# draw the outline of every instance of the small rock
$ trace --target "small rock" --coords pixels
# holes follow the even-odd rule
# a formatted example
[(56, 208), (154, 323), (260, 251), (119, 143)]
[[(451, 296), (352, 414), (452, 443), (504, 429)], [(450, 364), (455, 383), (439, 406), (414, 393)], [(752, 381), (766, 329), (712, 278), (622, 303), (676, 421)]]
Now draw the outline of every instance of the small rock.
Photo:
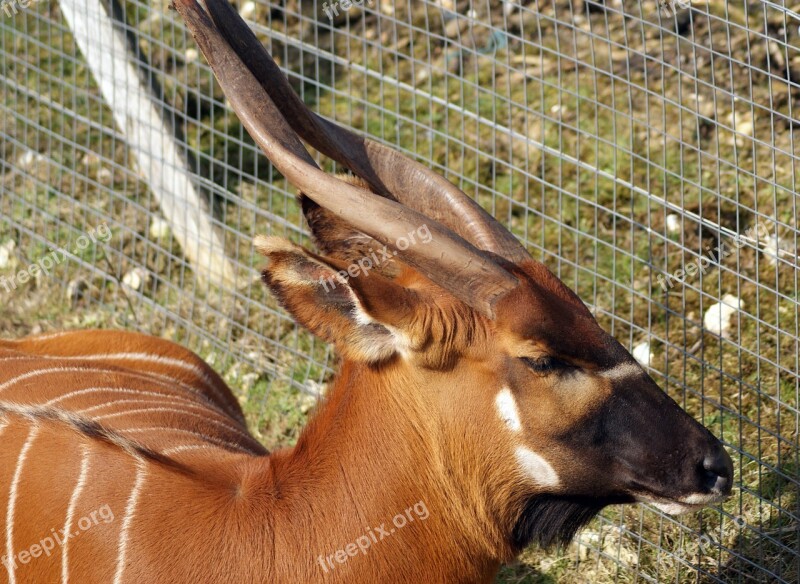
[(666, 218), (666, 224), (667, 232), (674, 234), (681, 232), (681, 222), (679, 216), (676, 214), (668, 214)]
[(736, 135), (735, 138), (735, 142), (738, 147), (745, 147), (749, 142), (748, 138), (752, 138), (754, 130), (754, 125), (753, 114), (747, 111), (731, 113), (728, 117), (728, 121), (731, 125)]
[(140, 291), (150, 282), (150, 275), (146, 270), (140, 267), (136, 267), (124, 275), (122, 281), (123, 285), (132, 290), (136, 291)]
[(631, 353), (636, 360), (638, 362), (644, 367), (649, 367), (654, 357), (651, 347), (649, 342), (645, 341), (638, 344), (634, 347)]
[(45, 160), (45, 157), (41, 153), (35, 152), (32, 150), (26, 150), (18, 159), (17, 164), (20, 168), (25, 169), (29, 169), (36, 164)]
[(82, 164), (87, 167), (91, 167), (100, 164), (100, 158), (94, 153), (87, 153), (81, 160)]
[(308, 392), (314, 399), (318, 399), (322, 397), (326, 394), (327, 390), (327, 384), (317, 382), (313, 380), (308, 380), (306, 383), (306, 388)]
[(300, 401), (299, 408), (302, 414), (306, 414), (314, 408), (318, 403), (318, 398), (310, 395), (302, 395)]
[(82, 299), (89, 288), (89, 284), (84, 280), (80, 278), (75, 278), (77, 279), (70, 280), (66, 289), (66, 298), (70, 303), (74, 303)]
[(450, 20), (445, 26), (444, 32), (447, 37), (452, 39), (459, 37), (461, 33), (465, 31), (467, 27), (467, 23), (466, 19), (457, 17)]
[(111, 185), (113, 176), (111, 170), (105, 167), (98, 169), (97, 176), (97, 181), (106, 186)]
[(160, 240), (165, 239), (168, 237), (170, 230), (170, 224), (163, 218), (159, 216), (153, 216), (149, 226), (149, 235), (151, 239)]
[(582, 532), (579, 538), (575, 543), (578, 547), (578, 553), (581, 561), (586, 561), (593, 548), (598, 549), (601, 545), (603, 538), (601, 533), (588, 529)]
[(15, 249), (16, 245), (14, 240), (10, 240), (0, 246), (0, 269), (12, 267), (13, 257), (13, 250)]
[(744, 307), (744, 301), (730, 294), (726, 294), (722, 299), (720, 303), (716, 303), (707, 309), (703, 321), (705, 329), (710, 332), (721, 336), (724, 338), (730, 338), (733, 317)]
[(251, 1), (246, 1), (241, 7), (239, 11), (240, 16), (244, 19), (250, 19), (254, 15), (256, 10), (256, 6), (255, 2)]
[(395, 12), (394, 3), (388, 2), (380, 2), (380, 8), (382, 13), (388, 16), (394, 16)]
[(539, 561), (539, 570), (545, 574), (558, 564), (558, 559), (552, 558), (544, 558)]

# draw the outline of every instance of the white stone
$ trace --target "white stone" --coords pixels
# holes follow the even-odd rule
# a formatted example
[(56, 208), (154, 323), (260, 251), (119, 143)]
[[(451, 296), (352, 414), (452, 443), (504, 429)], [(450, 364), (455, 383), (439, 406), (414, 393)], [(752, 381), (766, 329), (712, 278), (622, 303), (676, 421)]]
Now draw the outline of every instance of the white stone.
[(246, 1), (241, 7), (239, 12), (241, 17), (244, 19), (248, 19), (252, 17), (255, 13), (256, 9), (256, 4), (252, 1)]
[(305, 388), (311, 396), (318, 400), (326, 395), (328, 388), (328, 383), (321, 383), (314, 380), (309, 380), (305, 382)]
[(13, 259), (13, 250), (15, 249), (16, 245), (14, 240), (10, 240), (0, 246), (0, 269), (12, 267)]
[(78, 278), (79, 279), (74, 279), (69, 282), (66, 289), (66, 299), (70, 302), (75, 302), (81, 299), (89, 288), (89, 284), (85, 280)]
[(149, 235), (151, 239), (159, 240), (168, 238), (170, 230), (170, 225), (166, 220), (159, 216), (153, 216), (149, 226)]
[(654, 357), (650, 343), (646, 341), (638, 344), (634, 347), (631, 353), (636, 360), (638, 362), (644, 367), (649, 367)]
[(148, 272), (142, 268), (136, 267), (124, 275), (122, 281), (123, 285), (135, 291), (140, 291), (150, 282), (150, 276)]
[(113, 176), (112, 172), (109, 168), (103, 167), (98, 170), (97, 175), (97, 181), (106, 186), (110, 185), (112, 182)]
[(739, 112), (733, 112), (728, 115), (728, 122), (732, 127), (735, 134), (735, 144), (740, 148), (749, 145), (749, 138), (753, 137), (754, 127), (754, 122), (752, 113), (748, 111), (741, 111)]
[(681, 224), (679, 216), (676, 214), (668, 214), (666, 218), (666, 224), (667, 232), (673, 234), (681, 232)]
[(733, 317), (744, 307), (744, 301), (730, 294), (726, 294), (719, 303), (714, 304), (708, 308), (704, 316), (704, 326), (707, 331), (720, 335), (726, 338), (730, 336)]
[(30, 169), (33, 165), (41, 162), (45, 160), (45, 157), (40, 153), (36, 152), (32, 150), (26, 150), (18, 159), (17, 164), (20, 168), (25, 169)]

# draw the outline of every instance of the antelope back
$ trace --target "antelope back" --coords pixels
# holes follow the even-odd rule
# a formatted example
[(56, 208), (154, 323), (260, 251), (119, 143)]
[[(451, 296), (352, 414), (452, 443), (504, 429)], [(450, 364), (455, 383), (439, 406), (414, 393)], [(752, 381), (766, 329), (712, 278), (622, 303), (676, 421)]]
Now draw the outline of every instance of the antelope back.
[[(166, 341), (129, 333), (90, 331), (58, 334), (16, 341), (0, 341), (0, 527), (0, 582), (112, 582), (149, 581), (168, 581), (171, 574), (190, 573), (192, 564), (201, 566), (203, 555), (224, 561), (213, 548), (225, 543), (217, 538), (235, 536), (220, 522), (218, 534), (209, 533), (209, 526), (185, 515), (195, 509), (211, 514), (226, 492), (240, 486), (231, 469), (240, 459), (264, 455), (266, 450), (247, 433), (240, 407), (220, 378), (197, 355)], [(219, 578), (226, 578), (233, 566), (220, 566)]]

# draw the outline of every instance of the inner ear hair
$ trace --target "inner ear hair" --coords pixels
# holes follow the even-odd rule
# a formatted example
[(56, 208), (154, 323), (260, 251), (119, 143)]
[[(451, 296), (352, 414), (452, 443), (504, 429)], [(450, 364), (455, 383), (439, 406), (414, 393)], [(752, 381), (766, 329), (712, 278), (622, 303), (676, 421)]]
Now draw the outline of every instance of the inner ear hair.
[[(300, 191), (298, 196), (303, 212), (312, 234), (315, 245), (321, 254), (351, 264), (365, 258), (376, 258), (380, 259), (374, 269), (384, 277), (393, 278), (397, 277), (403, 268), (395, 257), (388, 258), (381, 252), (386, 247), (370, 236), (354, 228), (335, 214), (320, 206)], [(369, 184), (359, 177), (348, 174), (339, 174), (337, 178), (359, 187), (371, 190)]]
[(327, 342), (334, 344), (345, 358), (360, 362), (377, 363), (390, 358), (407, 345), (403, 335), (399, 335), (391, 324), (402, 319), (403, 312), (409, 308), (409, 298), (415, 295), (377, 274), (365, 274), (360, 277), (350, 277), (343, 262), (319, 256), (282, 238), (257, 236), (254, 243), (257, 250), (269, 259), (269, 264), (263, 273), (263, 279), (273, 294), (296, 321)]

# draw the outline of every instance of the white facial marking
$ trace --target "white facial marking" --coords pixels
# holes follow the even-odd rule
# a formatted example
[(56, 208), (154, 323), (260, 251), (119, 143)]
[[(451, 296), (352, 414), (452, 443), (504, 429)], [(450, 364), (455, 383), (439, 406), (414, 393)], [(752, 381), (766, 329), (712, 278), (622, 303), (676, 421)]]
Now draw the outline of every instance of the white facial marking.
[(559, 477), (554, 469), (543, 457), (531, 450), (523, 446), (518, 446), (515, 453), (517, 460), (524, 473), (541, 487), (555, 487), (559, 485)]
[(679, 499), (678, 502), (688, 505), (700, 505), (709, 504), (715, 502), (719, 497), (718, 495), (706, 493), (697, 493)]
[(640, 495), (636, 497), (638, 501), (651, 504), (662, 512), (672, 515), (676, 515), (696, 511), (705, 507), (716, 503), (723, 499), (721, 496), (707, 493), (699, 493), (690, 495), (672, 501), (663, 499), (654, 498), (647, 495)]
[(516, 402), (509, 388), (505, 387), (496, 395), (495, 404), (500, 417), (510, 430), (514, 432), (520, 432), (522, 427)]
[(656, 508), (665, 513), (671, 515), (678, 515), (698, 510), (703, 506), (693, 505), (687, 505), (675, 502), (669, 503), (652, 503)]
[(643, 371), (639, 365), (632, 363), (624, 363), (609, 369), (599, 372), (599, 375), (613, 381), (635, 376), (642, 376)]

